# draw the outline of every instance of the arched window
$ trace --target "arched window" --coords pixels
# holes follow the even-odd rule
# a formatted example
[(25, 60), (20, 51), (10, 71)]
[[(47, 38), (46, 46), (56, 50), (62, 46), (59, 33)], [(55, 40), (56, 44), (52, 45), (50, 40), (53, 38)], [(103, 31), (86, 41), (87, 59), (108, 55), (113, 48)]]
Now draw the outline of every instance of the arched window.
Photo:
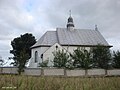
[(35, 51), (35, 62), (39, 61), (38, 60), (38, 53), (39, 52)]

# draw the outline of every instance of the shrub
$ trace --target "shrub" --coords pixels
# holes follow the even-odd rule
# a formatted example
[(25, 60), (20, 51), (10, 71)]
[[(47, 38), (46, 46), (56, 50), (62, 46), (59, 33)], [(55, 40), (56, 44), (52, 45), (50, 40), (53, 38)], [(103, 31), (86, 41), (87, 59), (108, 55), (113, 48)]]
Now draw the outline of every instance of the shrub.
[(97, 45), (99, 46), (93, 48), (92, 52), (93, 56), (94, 67), (102, 68), (107, 69), (110, 67), (111, 58), (111, 54), (109, 48), (101, 45)]
[(74, 61), (73, 66), (74, 64), (74, 67), (78, 68), (82, 68), (86, 69), (91, 68), (92, 62), (92, 56), (91, 52), (86, 50), (85, 48), (80, 48), (82, 49), (78, 48), (75, 50), (74, 51), (72, 57), (72, 58)]
[(48, 61), (50, 60), (46, 60), (41, 63), (39, 63), (39, 67), (48, 67)]
[(59, 51), (53, 52), (54, 57), (53, 61), (54, 65), (54, 67), (63, 68), (61, 67), (66, 67), (66, 63), (68, 62), (69, 58), (68, 52), (67, 54), (64, 50), (60, 51), (62, 50), (57, 50)]
[(120, 51), (116, 51), (116, 53), (114, 50), (113, 55), (113, 67), (116, 68), (120, 68)]

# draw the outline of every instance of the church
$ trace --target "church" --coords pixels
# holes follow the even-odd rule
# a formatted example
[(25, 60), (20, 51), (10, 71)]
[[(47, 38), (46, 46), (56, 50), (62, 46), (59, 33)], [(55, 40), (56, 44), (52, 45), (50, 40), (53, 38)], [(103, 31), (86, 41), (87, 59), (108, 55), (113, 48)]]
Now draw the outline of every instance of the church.
[(29, 61), (29, 67), (34, 68), (35, 68), (39, 67), (39, 63), (41, 63), (46, 60), (48, 60), (48, 66), (52, 66), (53, 65), (52, 61), (54, 57), (53, 54), (56, 50), (67, 50), (67, 52), (71, 53), (76, 49), (78, 48), (76, 47), (83, 47), (88, 50), (92, 47), (94, 47), (99, 44), (103, 45), (107, 47), (111, 47), (104, 38), (99, 31), (98, 32), (97, 25), (94, 30), (90, 29), (76, 29), (74, 24), (73, 19), (70, 14), (70, 18), (69, 16), (67, 23), (66, 28), (56, 28), (56, 31), (48, 31), (34, 44), (31, 48), (31, 57)]

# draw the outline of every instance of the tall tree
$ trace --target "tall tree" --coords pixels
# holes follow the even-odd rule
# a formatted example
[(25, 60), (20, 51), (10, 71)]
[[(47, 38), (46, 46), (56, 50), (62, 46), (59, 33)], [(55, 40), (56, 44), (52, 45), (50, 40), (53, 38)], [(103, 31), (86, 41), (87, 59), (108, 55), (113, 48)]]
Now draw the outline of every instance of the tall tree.
[(54, 65), (54, 67), (63, 68), (61, 67), (66, 67), (66, 65), (69, 59), (69, 55), (65, 52), (64, 51), (63, 49), (62, 51), (60, 50), (53, 52), (54, 57), (53, 61)]
[(27, 62), (29, 57), (29, 53), (26, 52), (24, 48), (23, 51), (20, 51), (20, 55), (18, 56), (17, 57), (17, 61), (19, 62), (18, 67), (18, 72), (20, 75), (22, 71), (23, 73), (25, 66), (26, 62)]
[(111, 56), (110, 49), (107, 47), (101, 45), (97, 45), (99, 46), (93, 48), (92, 52), (93, 54), (93, 58), (94, 66), (99, 68), (108, 69), (110, 66), (110, 64), (109, 64), (111, 60)]
[(2, 57), (0, 57), (0, 66), (3, 66), (4, 60), (3, 61)]
[(21, 37), (14, 38), (13, 42), (12, 40), (11, 43), (13, 50), (10, 50), (10, 53), (14, 55), (13, 60), (14, 60), (13, 65), (18, 67), (20, 70), (21, 72), (22, 69), (20, 68), (24, 68), (26, 63), (28, 62), (28, 60), (31, 56), (31, 52), (30, 47), (34, 44), (36, 43), (36, 39), (35, 38), (32, 34), (26, 33), (26, 34), (19, 36)]
[(114, 50), (113, 55), (113, 67), (116, 68), (120, 68), (120, 51), (116, 51), (116, 53)]
[(91, 68), (92, 64), (92, 55), (91, 51), (86, 50), (85, 48), (80, 48), (82, 49), (78, 48), (75, 50), (74, 51), (72, 57), (72, 58), (74, 61), (73, 66), (74, 64), (74, 67), (78, 68), (82, 68), (86, 69)]

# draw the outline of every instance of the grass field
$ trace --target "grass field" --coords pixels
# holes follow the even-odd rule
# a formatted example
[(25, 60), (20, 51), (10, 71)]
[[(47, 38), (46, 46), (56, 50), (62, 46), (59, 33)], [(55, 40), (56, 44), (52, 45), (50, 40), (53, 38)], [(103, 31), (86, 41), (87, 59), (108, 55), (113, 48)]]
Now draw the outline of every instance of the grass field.
[(91, 77), (93, 78), (83, 77), (37, 77), (27, 76), (11, 75), (0, 75), (0, 90), (120, 90), (120, 77), (93, 77), (95, 78)]

